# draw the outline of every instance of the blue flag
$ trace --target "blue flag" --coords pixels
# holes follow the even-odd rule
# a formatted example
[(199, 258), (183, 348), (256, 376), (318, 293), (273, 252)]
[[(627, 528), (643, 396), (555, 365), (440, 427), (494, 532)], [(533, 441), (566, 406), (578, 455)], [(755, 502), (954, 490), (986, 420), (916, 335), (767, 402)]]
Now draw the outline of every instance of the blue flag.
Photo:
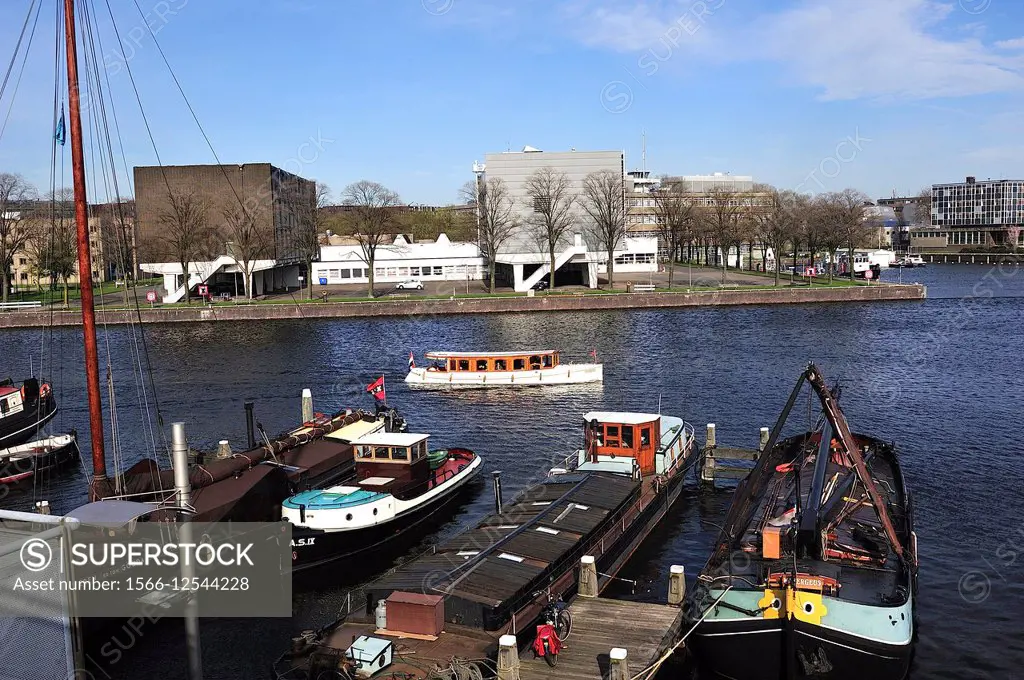
[(66, 142), (66, 133), (64, 109), (62, 104), (61, 115), (59, 121), (58, 121), (54, 138), (61, 146), (64, 146)]

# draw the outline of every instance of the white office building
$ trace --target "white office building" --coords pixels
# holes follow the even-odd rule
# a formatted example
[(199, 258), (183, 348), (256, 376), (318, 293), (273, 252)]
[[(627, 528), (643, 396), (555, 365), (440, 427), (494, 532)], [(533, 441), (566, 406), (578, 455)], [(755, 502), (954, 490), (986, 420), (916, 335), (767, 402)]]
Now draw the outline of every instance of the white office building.
[[(620, 151), (588, 151), (546, 152), (527, 146), (522, 151), (486, 154), (484, 165), (473, 164), (480, 182), (500, 177), (513, 201), (520, 227), (500, 250), (496, 258), (497, 276), (501, 282), (517, 291), (527, 291), (550, 273), (550, 257), (543, 239), (538, 237), (536, 225), (539, 214), (526, 186), (530, 176), (543, 168), (550, 168), (566, 175), (576, 196), (576, 204), (573, 209), (575, 228), (568, 230), (556, 246), (556, 282), (580, 284), (596, 288), (599, 273), (604, 273), (607, 256), (594, 234), (581, 203), (584, 178), (591, 173), (608, 170), (624, 177), (624, 154)], [(625, 238), (615, 252), (616, 271), (654, 271), (657, 267), (657, 238)]]
[[(480, 280), (486, 277), (487, 269), (477, 244), (451, 242), (445, 234), (441, 234), (436, 241), (411, 243), (399, 234), (393, 243), (379, 246), (376, 250), (374, 260), (374, 283), (394, 283), (411, 278), (417, 278), (423, 281), (459, 281)], [(342, 245), (325, 245), (321, 247), (321, 261), (313, 263), (314, 284), (325, 285), (355, 283), (368, 283), (368, 266), (362, 247), (357, 243)]]

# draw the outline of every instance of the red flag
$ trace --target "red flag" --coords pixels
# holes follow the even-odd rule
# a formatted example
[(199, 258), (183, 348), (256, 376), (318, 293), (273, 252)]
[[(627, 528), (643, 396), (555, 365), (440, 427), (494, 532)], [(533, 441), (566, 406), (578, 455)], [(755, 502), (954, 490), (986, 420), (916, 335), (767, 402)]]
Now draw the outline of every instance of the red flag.
[(592, 349), (589, 355), (593, 357), (595, 364), (598, 360), (598, 358), (596, 349)]
[(386, 401), (386, 397), (384, 381), (384, 376), (382, 376), (366, 387), (366, 391), (372, 394), (379, 401)]
[(413, 352), (409, 352), (409, 368), (411, 369), (415, 368), (415, 365), (414, 356)]

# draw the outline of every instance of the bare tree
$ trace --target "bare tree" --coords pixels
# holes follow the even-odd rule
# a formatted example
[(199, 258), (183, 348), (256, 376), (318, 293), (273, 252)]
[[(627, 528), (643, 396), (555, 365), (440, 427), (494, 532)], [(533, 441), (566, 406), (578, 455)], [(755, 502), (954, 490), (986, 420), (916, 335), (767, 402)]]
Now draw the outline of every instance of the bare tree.
[(847, 246), (849, 272), (852, 279), (854, 275), (854, 249), (864, 244), (870, 232), (880, 230), (883, 226), (878, 218), (872, 219), (867, 208), (871, 203), (867, 195), (858, 190), (848, 188), (835, 194), (833, 198), (835, 205), (838, 231), (840, 232), (840, 246)]
[(242, 268), (246, 295), (250, 301), (253, 297), (252, 287), (254, 268), (257, 260), (267, 258), (274, 238), (267, 228), (264, 215), (254, 212), (244, 205), (231, 205), (222, 211), (225, 226), (224, 234), (231, 242), (233, 250), (229, 253)]
[(692, 237), (696, 219), (696, 208), (691, 196), (684, 191), (681, 186), (662, 184), (653, 194), (657, 216), (659, 235), (667, 248), (669, 269), (668, 288), (672, 288), (674, 277), (674, 265), (682, 244), (688, 241)]
[(574, 227), (576, 219), (573, 211), (578, 197), (572, 192), (571, 182), (565, 173), (551, 168), (541, 168), (528, 177), (525, 183), (526, 192), (532, 202), (533, 213), (532, 226), (539, 245), (547, 250), (550, 265), (549, 280), (549, 288), (554, 290), (555, 282), (556, 254), (558, 245), (567, 232)]
[(795, 250), (801, 223), (806, 211), (807, 197), (792, 191), (780, 191), (770, 186), (765, 204), (756, 214), (759, 238), (773, 251), (776, 263), (774, 280), (776, 286), (780, 285), (780, 274), (783, 252), (787, 244), (792, 244)]
[(368, 266), (368, 295), (374, 297), (374, 266), (377, 249), (386, 242), (393, 232), (397, 224), (396, 209), (401, 202), (398, 194), (378, 183), (365, 180), (361, 180), (347, 186), (342, 193), (343, 204), (351, 207), (347, 227), (360, 246), (364, 260)]
[(2, 301), (6, 303), (9, 297), (9, 289), (15, 254), (24, 248), (32, 232), (32, 225), (25, 212), (24, 203), (34, 198), (36, 193), (34, 188), (20, 175), (9, 173), (0, 173), (0, 291), (2, 291)]
[[(740, 216), (743, 210), (741, 194), (731, 188), (721, 187), (714, 187), (708, 193), (708, 204), (702, 209), (702, 217), (716, 245), (721, 249), (722, 257), (722, 283), (726, 282), (727, 278), (728, 260), (729, 251), (733, 245), (739, 243), (742, 239), (739, 228)], [(739, 267), (739, 249), (737, 245), (737, 264)]]
[(312, 300), (314, 280), (312, 264), (320, 258), (321, 238), (331, 221), (327, 208), (332, 204), (331, 191), (327, 184), (316, 182), (313, 195), (311, 200), (302, 200), (297, 202), (298, 225), (296, 229), (296, 240), (298, 253), (306, 266), (308, 297)]
[(626, 228), (625, 219), (626, 213), (624, 180), (621, 173), (608, 170), (601, 170), (589, 174), (584, 178), (582, 200), (582, 207), (590, 219), (590, 231), (597, 242), (605, 251), (607, 263), (608, 287), (614, 289), (614, 251), (625, 236)]
[(488, 291), (495, 293), (496, 259), (501, 248), (511, 237), (519, 225), (513, 201), (503, 180), (497, 177), (492, 177), (480, 182), (478, 186), (476, 181), (467, 182), (462, 190), (467, 205), (476, 205), (479, 226), (478, 243), (488, 263)]
[(158, 220), (162, 228), (161, 238), (168, 250), (182, 267), (186, 304), (190, 304), (190, 264), (201, 260), (210, 254), (215, 236), (209, 228), (208, 221), (209, 203), (193, 191), (174, 192), (169, 190), (167, 205), (164, 211), (159, 215)]
[(117, 273), (125, 280), (127, 293), (128, 283), (137, 277), (136, 245), (136, 212), (134, 199), (126, 198), (119, 198), (104, 207), (102, 235), (104, 253), (110, 255), (114, 262)]

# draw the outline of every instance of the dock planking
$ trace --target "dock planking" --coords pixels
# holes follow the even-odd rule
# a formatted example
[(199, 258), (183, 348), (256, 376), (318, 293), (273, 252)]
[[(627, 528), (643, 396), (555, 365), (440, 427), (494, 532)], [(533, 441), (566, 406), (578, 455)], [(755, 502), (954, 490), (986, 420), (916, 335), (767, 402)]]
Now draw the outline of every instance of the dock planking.
[(629, 677), (634, 676), (659, 658), (672, 647), (677, 639), (683, 616), (683, 609), (674, 606), (595, 598), (577, 597), (569, 608), (573, 618), (572, 630), (554, 668), (547, 665), (543, 658), (534, 658), (532, 646), (528, 645), (520, 654), (520, 680), (602, 680), (609, 677), (609, 653), (612, 648), (624, 648), (628, 651)]

